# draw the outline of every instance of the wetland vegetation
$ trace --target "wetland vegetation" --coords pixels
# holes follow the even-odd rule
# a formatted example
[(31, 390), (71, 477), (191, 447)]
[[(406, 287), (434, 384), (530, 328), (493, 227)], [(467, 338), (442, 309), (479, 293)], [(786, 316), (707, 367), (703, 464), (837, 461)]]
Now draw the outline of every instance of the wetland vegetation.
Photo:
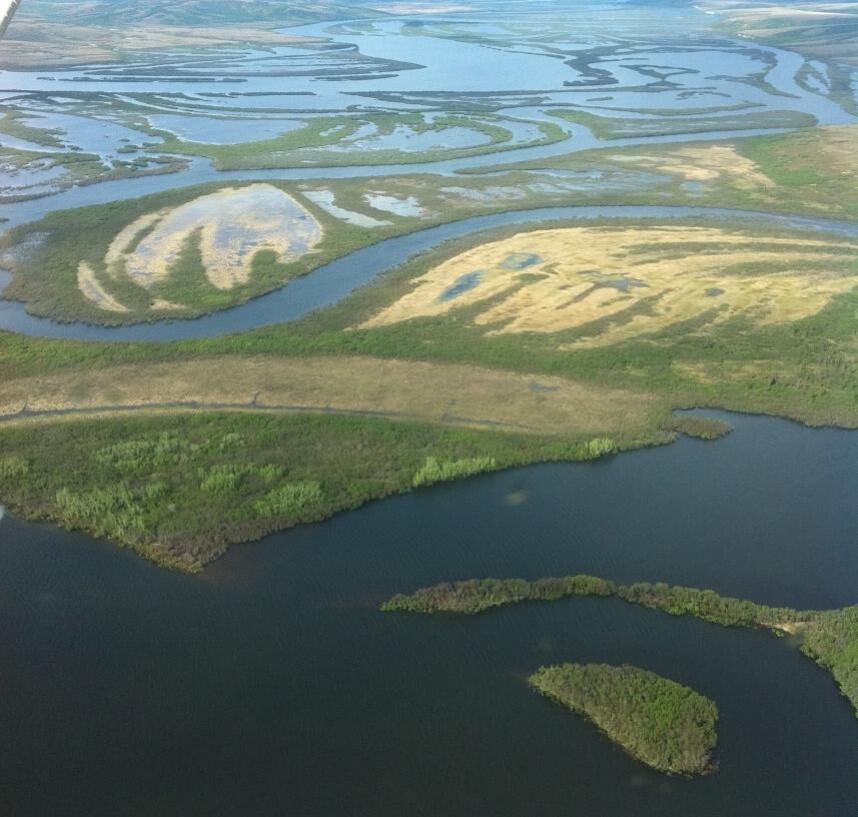
[(700, 775), (713, 771), (711, 755), (717, 740), (715, 727), (719, 713), (714, 702), (686, 686), (637, 667), (596, 664), (564, 664), (543, 667), (529, 677), (528, 683), (543, 695), (590, 720), (613, 741), (638, 760), (656, 770), (669, 774)]
[[(31, 313), (65, 321), (79, 320), (110, 325), (168, 318), (190, 318), (228, 307), (284, 285), (286, 281), (376, 238), (365, 229), (336, 221), (310, 201), (298, 203), (274, 183), (232, 187), (210, 186), (179, 190), (142, 199), (92, 207), (70, 213), (54, 213), (42, 220), (39, 232), (28, 226), (6, 234), (5, 243), (11, 252), (8, 264), (16, 273), (4, 293), (7, 298), (25, 300)], [(243, 231), (254, 231), (252, 217), (261, 192), (271, 212), (272, 196), (289, 205), (281, 215), (279, 237), (275, 243), (271, 222), (248, 243)], [(246, 272), (220, 280), (230, 266), (242, 268)], [(245, 201), (243, 213), (227, 205), (240, 199)], [(312, 241), (307, 225), (317, 224)], [(129, 274), (129, 266), (140, 272)]]
[[(669, 440), (677, 431), (711, 439), (726, 431), (718, 424), (671, 415), (674, 408), (709, 405), (785, 415), (813, 424), (855, 425), (855, 362), (848, 347), (853, 337), (854, 293), (839, 295), (819, 312), (784, 325), (758, 325), (743, 317), (702, 330), (701, 324), (662, 328), (647, 344), (624, 342), (570, 351), (562, 334), (550, 344), (544, 336), (490, 334), (457, 312), (375, 328), (358, 328), (384, 304), (394, 302), (411, 288), (411, 280), (437, 262), (431, 255), (336, 307), (291, 324), (232, 337), (174, 344), (90, 344), (0, 335), (0, 369), (5, 381), (3, 413), (16, 423), (41, 412), (41, 423), (68, 412), (168, 411), (191, 410), (254, 412), (329, 411), (376, 415), (375, 424), (408, 427), (409, 418), (430, 424), (427, 429), (385, 452), (398, 476), (361, 495), (361, 501), (408, 488), (436, 474), (467, 473), (460, 460), (493, 458), (497, 467), (554, 459), (586, 459), (625, 448)], [(9, 506), (21, 512), (76, 524), (80, 517), (62, 515), (45, 500), (63, 488), (61, 473), (54, 472), (47, 496), (28, 481), (10, 486)], [(215, 536), (190, 563), (196, 566), (221, 552), (227, 542), (245, 540), (287, 523), (252, 519), (227, 524), (228, 534)], [(426, 445), (421, 434), (448, 434), (448, 425), (494, 428), (473, 433), (471, 450), (452, 454)], [(189, 518), (184, 529), (167, 527), (176, 548), (194, 551), (210, 532), (195, 533)], [(161, 536), (162, 519), (145, 517), (131, 539), (150, 543)], [(309, 463), (298, 481), (328, 484), (321, 462)], [(324, 515), (352, 504), (347, 491), (328, 502)], [(37, 437), (31, 430), (13, 447), (13, 456), (22, 456)], [(181, 500), (184, 508), (196, 508), (195, 488)], [(173, 422), (164, 417), (146, 420), (165, 431)], [(325, 417), (319, 420), (319, 446), (326, 447)], [(196, 463), (193, 468), (242, 463), (243, 456), (223, 463)], [(65, 463), (65, 457), (44, 454), (45, 465)], [(165, 499), (157, 494), (144, 499), (163, 509)], [(122, 435), (123, 420), (102, 425)], [(87, 489), (94, 490), (113, 479), (105, 474)], [(490, 449), (503, 440), (504, 453), (499, 457)], [(249, 420), (224, 416), (218, 422), (241, 423)], [(68, 433), (67, 420), (54, 433)], [(3, 434), (25, 434), (11, 426)], [(209, 512), (197, 519), (220, 520)], [(388, 383), (383, 393), (372, 384)]]
[[(319, 117), (308, 121), (303, 127), (268, 140), (225, 145), (197, 143), (177, 139), (168, 132), (151, 129), (151, 134), (165, 138), (160, 150), (168, 154), (207, 157), (218, 170), (258, 170), (314, 166), (329, 167), (365, 165), (368, 160), (377, 165), (433, 162), (499, 152), (506, 150), (554, 144), (567, 138), (567, 132), (552, 122), (539, 123), (535, 137), (526, 141), (517, 140), (502, 118), (489, 116), (437, 115), (430, 119), (420, 114), (397, 113), (358, 117)], [(453, 134), (469, 134), (479, 140), (479, 144), (468, 147), (455, 147), (450, 144)], [(426, 148), (412, 147), (411, 142), (427, 136), (434, 137)]]
[[(279, 287), (331, 259), (398, 234), (483, 213), (523, 210), (568, 203), (571, 195), (582, 204), (661, 204), (723, 207), (858, 219), (858, 201), (852, 181), (858, 172), (858, 126), (808, 130), (781, 136), (756, 137), (728, 144), (633, 149), (618, 153), (604, 149), (552, 160), (553, 171), (544, 161), (513, 165), (501, 173), (481, 176), (463, 175), (454, 180), (426, 174), (376, 179), (369, 191), (364, 180), (330, 179), (322, 186), (271, 181), (266, 184), (296, 198), (325, 227), (325, 239), (316, 251), (283, 261), (261, 241), (253, 258), (253, 274), (247, 281), (227, 291), (212, 286), (201, 270), (197, 240), (190, 236), (184, 252), (174, 258), (170, 283), (159, 282), (143, 294), (107, 278), (105, 255), (135, 221), (166, 208), (177, 208), (229, 186), (213, 184), (57, 213), (9, 232), (1, 240), (14, 275), (4, 297), (24, 301), (32, 314), (111, 325), (163, 318), (189, 318), (226, 308)], [(85, 262), (103, 289), (117, 289), (117, 302), (128, 304), (126, 310), (106, 309), (81, 294), (79, 268)], [(402, 217), (369, 206), (380, 197), (414, 203)], [(644, 175), (646, 186), (636, 191), (622, 181), (631, 172)], [(316, 203), (321, 192), (337, 207), (325, 210)], [(169, 172), (177, 168), (171, 163), (154, 165), (152, 172)]]
[[(82, 421), (70, 417), (47, 425), (34, 421), (0, 429), (0, 494), (10, 510), (25, 517), (46, 519), (114, 541), (166, 567), (195, 572), (223, 553), (228, 545), (256, 539), (272, 531), (327, 518), (334, 513), (422, 485), (535, 462), (592, 459), (588, 437), (502, 433), (354, 416), (275, 415), (244, 412), (233, 414), (197, 413)], [(616, 448), (636, 447), (647, 442), (646, 437), (616, 440)]]
[(830, 672), (858, 715), (858, 606), (826, 611), (805, 611), (764, 605), (745, 600), (722, 596), (710, 590), (643, 582), (626, 585), (587, 575), (531, 580), (520, 579), (483, 579), (453, 582), (420, 589), (409, 595), (397, 594), (382, 605), (381, 611), (475, 615), (501, 606), (536, 601), (553, 601), (576, 596), (591, 596), (613, 598), (676, 616), (690, 616), (726, 627), (761, 628), (796, 638), (803, 653)]
[[(758, 419), (735, 417), (736, 437), (725, 421), (678, 410), (720, 408), (788, 417), (810, 425), (858, 428), (858, 230), (858, 111), (852, 11), (847, 8), (694, 6), (682, 3), (348, 2), (28, 0), (4, 38), (0, 147), (0, 267), (12, 270), (0, 304), (0, 337), (0, 605), (10, 641), (8, 719), (0, 711), (0, 749), (11, 758), (11, 810), (39, 817), (63, 801), (70, 815), (149, 814), (154, 778), (162, 812), (236, 810), (329, 815), (347, 801), (363, 814), (453, 813), (464, 804), (488, 814), (567, 813), (570, 801), (611, 813), (716, 816), (739, 810), (792, 817), (845, 812), (854, 789), (844, 706), (832, 687), (797, 716), (794, 698), (826, 691), (827, 677), (785, 648), (794, 644), (830, 674), (858, 714), (858, 607), (849, 607), (848, 511), (830, 498), (848, 494), (842, 451), (795, 444), (779, 474), (766, 461), (779, 439), (738, 436)], [(561, 604), (468, 621), (416, 623), (374, 613), (381, 597), (444, 576), (567, 571), (611, 575), (656, 575), (829, 609), (773, 607), (690, 587), (617, 582), (589, 575), (455, 582), (389, 598), (384, 611), (473, 614), (512, 604), (577, 597), (572, 628)], [(648, 769), (591, 743), (534, 695), (521, 694), (522, 668), (552, 662), (529, 678), (533, 688), (588, 718)], [(160, 571), (51, 528), (43, 562), (26, 518), (104, 538), (175, 572)], [(761, 628), (785, 642), (653, 616), (639, 629), (624, 603), (731, 628)], [(662, 778), (711, 772), (717, 708), (693, 686), (722, 703), (725, 768), (708, 782)], [(118, 781), (119, 807), (79, 770), (82, 763)], [(827, 563), (814, 589), (782, 553)], [(210, 566), (229, 546), (289, 528), (289, 533)], [(415, 495), (311, 527), (337, 513), (408, 491)], [(683, 436), (695, 438), (648, 457), (622, 454)], [(458, 718), (448, 683), (473, 692)], [(489, 674), (475, 637), (502, 657)], [(787, 497), (817, 520), (807, 536)], [(581, 217), (583, 205), (642, 205)], [(604, 459), (594, 467), (505, 468)], [(359, 705), (342, 707), (342, 685), (359, 691)], [(794, 462), (806, 463), (812, 478), (788, 480)], [(139, 597), (126, 591), (128, 576), (142, 577)], [(257, 568), (282, 558), (282, 575)], [(456, 492), (430, 485), (468, 479)], [(758, 654), (767, 670), (746, 677)]]
[(565, 109), (555, 109), (550, 114), (566, 121), (584, 125), (599, 139), (607, 140), (647, 136), (665, 136), (751, 129), (807, 128), (816, 125), (816, 120), (812, 115), (790, 111), (772, 111), (753, 113), (738, 113), (714, 117), (696, 116), (663, 117), (654, 119), (607, 116), (583, 110)]

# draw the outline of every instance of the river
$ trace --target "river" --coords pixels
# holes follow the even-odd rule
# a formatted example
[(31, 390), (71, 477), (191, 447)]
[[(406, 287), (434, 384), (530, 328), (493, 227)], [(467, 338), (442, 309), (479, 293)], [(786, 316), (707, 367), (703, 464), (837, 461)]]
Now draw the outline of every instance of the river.
[[(390, 594), (449, 579), (590, 573), (623, 582), (646, 580), (689, 584), (769, 604), (822, 609), (857, 603), (858, 434), (756, 417), (728, 416), (735, 433), (715, 443), (688, 440), (587, 464), (536, 466), (422, 490), (237, 548), (195, 577), (163, 571), (112, 545), (0, 513), (0, 814), (12, 817), (236, 817), (394, 817), (506, 817), (587, 815), (591, 817), (851, 817), (858, 812), (858, 728), (850, 706), (830, 678), (785, 639), (662, 615), (611, 600), (579, 599), (509, 608), (475, 618), (382, 615), (376, 609)], [(542, 50), (538, 31), (525, 52), (501, 44), (490, 20), (475, 20), (483, 42), (415, 36), (391, 23), (360, 30), (331, 24), (301, 30), (361, 50), (360, 68), (378, 79), (253, 76), (258, 64), (282, 65), (307, 57), (294, 48), (228, 56), (232, 78), (206, 79), (212, 65), (176, 65), (155, 83), (134, 64), (59, 72), (4, 72), (0, 85), (24, 109), (49, 96), (103, 94), (171, 116), (207, 111), (283, 117), (339, 112), (359, 103), (371, 110), (442, 106), (431, 94), (449, 87), (460, 95), (511, 92), (502, 114), (543, 122), (549, 107), (574, 101), (636, 109), (748, 103), (756, 110), (809, 111), (824, 123), (853, 121), (828, 98), (797, 86), (798, 55), (724, 40), (720, 52), (696, 32), (681, 42), (680, 27), (698, 25), (698, 12), (655, 8), (624, 19), (622, 35), (607, 39), (582, 15), (572, 23), (565, 53), (614, 45), (592, 62), (614, 83), (607, 88), (562, 86), (587, 80), (587, 66), (570, 67)], [(168, 341), (219, 336), (294, 319), (336, 302), (417, 253), (484, 229), (562, 218), (714, 219), (856, 236), (858, 226), (834, 221), (702, 208), (652, 207), (566, 207), (477, 217), (393, 238), (331, 262), (279, 291), (199, 320), (113, 328), (57, 323), (27, 315), (21, 304), (0, 301), (0, 327), (28, 335), (104, 341)], [(718, 702), (718, 772), (695, 780), (661, 776), (630, 759), (584, 722), (533, 694), (523, 680), (540, 665), (565, 661), (634, 663), (689, 685)], [(220, 173), (199, 159), (181, 174), (102, 183), (0, 208), (10, 227), (68, 207), (111, 201), (216, 179), (311, 179), (428, 171), (441, 173), (592, 147), (599, 142), (583, 125), (564, 125), (571, 139), (558, 144), (433, 163)], [(677, 86), (643, 89), (638, 65), (675, 72)], [(477, 54), (496, 56), (503, 70), (467, 73)], [(385, 76), (371, 60), (425, 63)], [(689, 139), (679, 136), (611, 141), (614, 146)], [(422, 104), (369, 96), (366, 92), (421, 96)], [(666, 48), (652, 47), (660, 25), (675, 34)], [(202, 74), (176, 83), (178, 69)], [(724, 137), (715, 130), (694, 139)]]
[[(62, 323), (28, 314), (23, 303), (0, 299), (0, 328), (31, 336), (107, 342), (160, 342), (217, 337), (295, 320), (315, 310), (332, 305), (385, 272), (393, 270), (417, 254), (437, 247), (445, 242), (495, 228), (535, 224), (551, 220), (606, 219), (633, 219), (663, 221), (683, 219), (736, 222), (853, 237), (858, 236), (858, 225), (849, 222), (721, 208), (644, 205), (596, 205), (544, 208), (479, 216), (439, 225), (381, 241), (334, 260), (291, 282), (286, 286), (240, 305), (192, 320), (161, 321), (122, 327), (106, 327), (76, 322)], [(10, 279), (9, 274), (0, 270), (0, 292)]]

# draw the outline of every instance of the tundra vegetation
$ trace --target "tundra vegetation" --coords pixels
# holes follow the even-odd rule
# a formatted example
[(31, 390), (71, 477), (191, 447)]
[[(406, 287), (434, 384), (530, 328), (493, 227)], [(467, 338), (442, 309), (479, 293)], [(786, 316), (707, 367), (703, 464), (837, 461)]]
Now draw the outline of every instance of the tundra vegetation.
[(563, 347), (606, 345), (642, 337), (691, 322), (699, 329), (741, 317), (760, 326), (789, 324), (822, 310), (834, 297), (858, 287), (857, 243), (812, 237), (781, 237), (734, 228), (685, 226), (573, 227), (522, 232), (498, 241), (482, 243), (443, 262), (415, 280), (413, 290), (361, 326), (369, 328), (457, 311), (468, 311), (475, 326), (484, 328), (488, 334), (568, 333)]
[(716, 726), (718, 711), (714, 702), (686, 686), (637, 667), (571, 663), (543, 667), (529, 677), (528, 683), (542, 694), (588, 719), (633, 757), (655, 770), (670, 774), (701, 775), (714, 771), (711, 755), (717, 741)]
[[(633, 146), (620, 149), (607, 147), (546, 159), (539, 159), (466, 171), (472, 173), (491, 171), (537, 173), (548, 169), (576, 173), (599, 173), (603, 182), (620, 168), (645, 174), (645, 184), (631, 185), (617, 195), (596, 185), (592, 193), (583, 193), (587, 203), (620, 201), (631, 204), (653, 203), (735, 207), (754, 210), (858, 220), (858, 191), (854, 183), (858, 170), (858, 125), (842, 125), (802, 129), (792, 132), (713, 142)], [(501, 184), (502, 177), (493, 177), (496, 184)]]
[[(372, 418), (323, 415), (194, 413), (81, 421), (70, 417), (47, 424), (30, 420), (0, 429), (0, 495), (10, 510), (25, 517), (42, 518), (116, 542), (161, 565), (195, 573), (230, 545), (258, 538), (272, 531), (324, 519), (337, 512), (416, 487), (538, 461), (573, 461), (593, 458), (589, 437), (504, 433)], [(633, 437), (615, 441), (616, 449), (639, 446), (645, 439)]]
[[(700, 220), (667, 223), (567, 222), (483, 233), (424, 254), (332, 307), (290, 323), (224, 337), (167, 344), (105, 344), (45, 340), (0, 333), (2, 438), (12, 440), (56, 422), (54, 457), (34, 444), (33, 457), (14, 445), (3, 454), (26, 467), (19, 485), (8, 477), (0, 497), (23, 513), (45, 515), (136, 547), (163, 562), (198, 567), (230, 543), (351, 505), (354, 494), (332, 490), (323, 462), (293, 474), (290, 462), (243, 459), (174, 463), (175, 477), (189, 492), (167, 502), (168, 478), (116, 487), (115, 475), (67, 483), (62, 473), (70, 451), (84, 464), (90, 458), (63, 436), (74, 427), (118, 436), (126, 424), (148, 423), (145, 436), (182, 433), (194, 409), (217, 423), (297, 423), (296, 412), (318, 413), (319, 446), (329, 445), (328, 429), (339, 423), (390, 428), (395, 479), (378, 479), (359, 501), (453, 477), (545, 459), (590, 459), (688, 434), (712, 440), (727, 430), (719, 423), (673, 414), (675, 408), (714, 407), (787, 416), (815, 425), (858, 426), (858, 362), (855, 347), (855, 242), (821, 233)], [(4, 297), (23, 301), (36, 315), (106, 324), (195, 317), (231, 306), (285, 285), (328, 260), (385, 238), (472, 215), (561, 204), (698, 204), (857, 220), (858, 127), (844, 126), (728, 141), (603, 148), (451, 175), (421, 174), (319, 181), (212, 184), (53, 214), (4, 236), (2, 264), (14, 273)], [(469, 128), (483, 139), (461, 153), (521, 145), (496, 96), (461, 98), (436, 113), (392, 114), (359, 110), (316, 117), (279, 137), (236, 145), (210, 145), (159, 132), (172, 153), (162, 170), (200, 154), (221, 167), (280, 167), (302, 154), (301, 162), (354, 162), (356, 151), (330, 149), (370, 141), (394, 144), (402, 132), (439, 138), (447, 128)], [(277, 48), (295, 40), (251, 23), (265, 20), (271, 4), (253, 3), (227, 10), (203, 0), (188, 1), (138, 12), (127, 2), (129, 20), (148, 29), (148, 47), (182, 51), (182, 17), (209, 5), (213, 28), (187, 48), (222, 48), (239, 25), (250, 45)], [(283, 220), (265, 230), (230, 211), (229, 222), (254, 245), (226, 248), (210, 217), (224, 202), (261, 187), (306, 227), (302, 241), (283, 246)], [(655, 111), (650, 118), (622, 116), (601, 127), (660, 127), (681, 133), (716, 120), (737, 125), (805, 124), (793, 114), (750, 112), (742, 104), (713, 109)], [(0, 120), (0, 130), (51, 149), (71, 168), (58, 131), (37, 127), (13, 111)], [(228, 534), (194, 533), (189, 514), (196, 503), (221, 503)], [(67, 3), (33, 0), (40, 22), (19, 18), (12, 27), (70, 25)], [(115, 32), (87, 46), (124, 65), (136, 41), (133, 32), (122, 47)], [(119, 120), (143, 129), (143, 104), (130, 98), (110, 103)], [(296, 21), (342, 13), (341, 3), (289, 5)], [(423, 435), (471, 434), (466, 451), (421, 443)], [(524, 137), (542, 143), (562, 138), (560, 126), (544, 123)], [(112, 8), (96, 1), (74, 23), (90, 27)], [(108, 414), (111, 420), (74, 424), (63, 413)], [(412, 152), (411, 158), (448, 158), (456, 152)], [(184, 559), (180, 536), (201, 552)], [(101, 529), (93, 521), (99, 508), (111, 508)], [(137, 512), (160, 503), (178, 511)], [(373, 148), (374, 164), (395, 159)], [(222, 503), (243, 491), (241, 508)], [(262, 523), (260, 512), (289, 511)], [(405, 95), (389, 101), (416, 110)], [(264, 475), (285, 469), (271, 484)]]
[[(257, 170), (315, 166), (331, 167), (336, 166), (422, 163), (467, 157), (524, 147), (552, 144), (567, 139), (566, 131), (552, 122), (539, 123), (533, 139), (518, 141), (501, 116), (437, 115), (430, 119), (420, 114), (398, 113), (357, 116), (323, 116), (309, 120), (300, 128), (266, 140), (220, 145), (183, 140), (165, 131), (149, 129), (151, 133), (164, 139), (158, 150), (166, 153), (209, 158), (218, 170)], [(447, 133), (450, 129), (467, 130), (480, 140), (478, 144), (466, 147), (447, 147)], [(425, 150), (408, 150), (408, 139), (428, 135), (436, 136)], [(363, 129), (372, 130), (369, 137), (360, 136)]]
[[(527, 278), (497, 297), (435, 314), (377, 325), (375, 318), (420, 289), (420, 280), (478, 244), (502, 242), (520, 229), (473, 238), (422, 256), (337, 305), (293, 323), (215, 339), (164, 344), (103, 344), (42, 340), (0, 333), (0, 374), (3, 378), (4, 454), (28, 461), (28, 475), (2, 483), (0, 496), (15, 511), (87, 530), (133, 547), (161, 563), (195, 569), (224, 551), (225, 547), (298, 522), (311, 521), (368, 500), (459, 474), (549, 460), (582, 460), (668, 440), (678, 432), (717, 437), (723, 428), (672, 415), (672, 409), (707, 406), (784, 415), (812, 424), (856, 425), (858, 400), (854, 332), (856, 297), (849, 246), (842, 240), (788, 238), (776, 232), (732, 232), (743, 251), (790, 248), (808, 264), (807, 248), (820, 256), (820, 281), (834, 288), (823, 297), (787, 297), (789, 320), (769, 320), (778, 298), (753, 309), (690, 309), (682, 322), (663, 315), (656, 304), (640, 303), (627, 315), (639, 328), (629, 337), (629, 320), (604, 319), (581, 330), (506, 332), (477, 322), (480, 314), (536, 284)], [(83, 469), (93, 452), (117, 442), (193, 427), (193, 418), (168, 415), (181, 409), (221, 412), (212, 424), (309, 423), (301, 469), (294, 475), (291, 448), (278, 458), (257, 462), (254, 443), (228, 460), (178, 462), (122, 489), (114, 472)], [(268, 485), (252, 474), (235, 479), (236, 491), (228, 494), (202, 489), (198, 468), (247, 464), (287, 468), (281, 484)], [(395, 476), (379, 479), (362, 470), (371, 459), (361, 449), (342, 444), (332, 430), (365, 425), (379, 431), (385, 427), (397, 444), (373, 443)], [(149, 411), (152, 417), (72, 424), (62, 413)], [(526, 275), (534, 265), (520, 248), (497, 261), (510, 277)], [(760, 257), (735, 279), (754, 276), (767, 285), (765, 263)], [(464, 450), (427, 440), (469, 433)], [(333, 411), (353, 417), (294, 418), (294, 411)], [(655, 266), (677, 264), (665, 247)], [(290, 508), (289, 514), (263, 516), (257, 509)], [(98, 444), (82, 445), (77, 433), (98, 436)], [(342, 486), (350, 473), (363, 489), (355, 491)], [(83, 234), (75, 244), (81, 253), (93, 251)], [(58, 289), (45, 277), (42, 291), (51, 298)], [(586, 333), (612, 341), (580, 343)], [(146, 434), (128, 431), (137, 423), (148, 423)], [(770, 275), (781, 289), (789, 273)], [(697, 244), (682, 242), (681, 254), (692, 253)], [(623, 224), (593, 228), (623, 233)], [(94, 250), (95, 265), (105, 256), (104, 246)], [(234, 477), (219, 475), (210, 484), (229, 483)], [(312, 458), (317, 447), (330, 453)]]
[[(263, 186), (291, 196), (319, 222), (326, 234), (314, 251), (285, 262), (261, 240), (255, 247), (251, 277), (228, 291), (212, 286), (200, 257), (200, 235), (190, 232), (180, 252), (173, 255), (171, 280), (154, 283), (142, 297), (136, 286), (121, 287), (108, 273), (106, 258), (111, 247), (129, 235), (134, 224), (167, 210), (180, 210), (196, 200), (231, 189), (217, 184), (187, 188), (135, 199), (56, 213), (8, 232), (0, 241), (14, 276), (3, 297), (24, 301), (31, 312), (57, 319), (112, 324), (164, 318), (189, 318), (228, 307), (278, 287), (328, 261), (367, 244), (417, 228), (485, 213), (570, 204), (570, 195), (579, 204), (663, 204), (715, 206), (853, 219), (858, 218), (858, 188), (852, 183), (858, 171), (858, 125), (804, 130), (784, 135), (759, 137), (729, 143), (592, 150), (558, 158), (508, 165), (489, 175), (449, 177), (425, 174), (376, 179), (369, 191), (365, 179), (330, 179), (324, 185), (335, 206), (359, 217), (354, 223), (333, 216), (301, 193), (315, 194), (310, 185), (270, 182)], [(98, 285), (126, 307), (125, 311), (101, 308), (81, 293), (80, 265), (86, 263)], [(374, 208), (370, 202), (385, 199), (412, 202), (405, 216)], [(62, 154), (49, 162), (69, 161), (68, 168), (89, 168), (84, 155)], [(176, 156), (133, 173), (166, 172), (176, 169)], [(746, 258), (750, 261), (754, 248), (748, 245)], [(95, 161), (99, 173), (110, 173)], [(38, 238), (37, 247), (23, 251)], [(624, 294), (641, 295), (632, 288)]]
[[(828, 87), (829, 96), (853, 113), (858, 112), (852, 84), (854, 67), (858, 66), (858, 12), (851, 3), (803, 2), (784, 4), (755, 3), (738, 5), (724, 0), (706, 0), (702, 7), (723, 16), (717, 26), (728, 33), (768, 45), (798, 52), (806, 56), (825, 61), (827, 77), (820, 76), (821, 83)], [(802, 82), (804, 72), (800, 72), (796, 80)], [(818, 68), (811, 66), (807, 70), (820, 72)]]
[(553, 601), (578, 596), (613, 598), (677, 616), (690, 616), (725, 627), (762, 628), (778, 634), (789, 634), (797, 639), (802, 652), (831, 674), (858, 715), (858, 606), (826, 611), (808, 611), (762, 605), (749, 601), (719, 595), (713, 591), (658, 583), (618, 584), (609, 580), (585, 575), (538, 579), (533, 581), (521, 579), (479, 579), (440, 584), (418, 590), (410, 595), (397, 594), (382, 605), (382, 611), (474, 615), (502, 606), (534, 601)]
[(668, 117), (649, 119), (602, 116), (587, 111), (575, 109), (554, 109), (552, 115), (570, 122), (584, 125), (599, 139), (607, 140), (636, 137), (704, 133), (715, 131), (735, 131), (749, 129), (813, 127), (817, 121), (812, 115), (793, 111), (770, 111), (747, 113), (738, 113), (725, 116)]
[(14, 203), (46, 196), (77, 186), (82, 186), (128, 178), (174, 173), (186, 169), (187, 163), (183, 160), (159, 155), (153, 156), (138, 156), (127, 160), (117, 157), (108, 162), (98, 155), (72, 151), (60, 151), (22, 150), (6, 146), (0, 146), (0, 173), (3, 177), (0, 187), (0, 204)]
[[(26, 301), (30, 312), (63, 320), (80, 320), (110, 325), (176, 317), (189, 318), (228, 307), (275, 288), (332, 257), (346, 253), (367, 241), (365, 230), (341, 224), (329, 235), (324, 230), (335, 222), (309, 202), (300, 203), (276, 184), (253, 184), (233, 187), (214, 185), (179, 190), (118, 204), (98, 205), (67, 213), (53, 213), (41, 221), (44, 240), (33, 240), (32, 224), (7, 234), (3, 242), (11, 251), (7, 264), (15, 274), (3, 297)], [(266, 220), (257, 222), (252, 218), (256, 206), (266, 209)]]
[[(102, 344), (41, 340), (0, 333), (0, 374), (4, 381), (3, 410), (8, 422), (1, 436), (23, 434), (29, 412), (49, 414), (143, 410), (159, 413), (147, 420), (153, 432), (171, 432), (189, 420), (164, 415), (179, 409), (250, 412), (336, 411), (355, 415), (376, 414), (376, 422), (397, 429), (415, 421), (429, 424), (431, 434), (459, 433), (461, 426), (474, 428), (471, 448), (453, 452), (401, 438), (387, 453), (398, 476), (361, 495), (360, 501), (413, 487), (417, 473), (435, 458), (426, 474), (449, 471), (458, 460), (493, 457), (498, 468), (546, 460), (580, 460), (668, 440), (673, 433), (695, 430), (710, 438), (717, 429), (671, 416), (674, 408), (710, 406), (790, 416), (812, 424), (856, 425), (858, 400), (854, 336), (855, 291), (835, 295), (817, 311), (788, 322), (768, 323), (757, 314), (739, 313), (722, 322), (705, 314), (684, 322), (657, 326), (658, 313), (650, 312), (654, 331), (646, 337), (581, 347), (574, 333), (494, 333), (473, 321), (482, 305), (371, 328), (366, 322), (407, 295), (415, 281), (451, 256), (450, 247), (420, 258), (335, 306), (297, 322), (216, 339), (168, 344)], [(187, 563), (195, 569), (229, 545), (290, 524), (291, 520), (235, 516), (223, 523), (227, 533), (210, 533), (205, 523), (223, 520), (212, 512), (190, 517), (201, 488), (170, 503), (158, 495), (142, 494), (142, 501), (159, 507), (154, 516), (113, 514), (116, 527), (94, 529), (66, 498), (61, 509), (55, 504), (57, 490), (102, 490), (114, 477), (66, 482), (65, 462), (87, 461), (68, 437), (68, 420), (56, 424), (53, 450), (40, 449), (35, 431), (32, 456), (26, 444), (8, 449), (9, 455), (31, 460), (30, 479), (3, 484), (1, 497), (14, 511), (77, 526), (134, 546), (164, 563), (182, 563), (184, 548), (193, 552)], [(324, 511), (299, 516), (305, 522), (360, 503), (346, 492), (331, 500)], [(329, 491), (322, 459), (307, 466), (295, 481), (316, 482)], [(319, 445), (326, 446), (325, 424), (337, 418), (321, 417), (317, 426)], [(105, 432), (125, 426), (121, 420), (89, 424)], [(256, 494), (241, 512), (277, 488), (276, 484)], [(340, 466), (348, 471), (348, 446), (341, 453)], [(254, 462), (243, 454), (222, 464)], [(165, 516), (168, 505), (182, 506), (182, 513)], [(165, 556), (151, 545), (169, 541)], [(236, 415), (217, 422), (251, 422)], [(491, 449), (504, 439), (502, 457)], [(39, 484), (50, 484), (49, 503)], [(277, 458), (260, 464), (289, 466)], [(193, 469), (222, 463), (198, 462)], [(452, 255), (467, 248), (459, 242)]]

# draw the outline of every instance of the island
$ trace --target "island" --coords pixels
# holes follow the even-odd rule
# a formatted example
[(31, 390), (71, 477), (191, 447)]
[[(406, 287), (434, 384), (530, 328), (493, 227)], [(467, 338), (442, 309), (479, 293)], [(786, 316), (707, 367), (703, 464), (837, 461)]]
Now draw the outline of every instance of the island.
[(690, 615), (705, 621), (729, 627), (762, 628), (781, 634), (788, 634), (798, 639), (801, 651), (831, 673), (858, 716), (858, 605), (828, 611), (803, 611), (790, 608), (766, 606), (745, 600), (722, 596), (711, 590), (644, 582), (624, 585), (593, 576), (576, 575), (563, 577), (552, 577), (529, 581), (522, 579), (485, 579), (444, 583), (421, 589), (410, 595), (397, 594), (382, 605), (381, 610), (387, 612), (447, 613), (473, 615), (501, 606), (529, 601), (554, 601), (574, 596), (615, 597), (627, 602), (679, 616)]
[(562, 665), (542, 667), (528, 679), (529, 684), (545, 696), (584, 716), (633, 757), (655, 770), (670, 774), (701, 775), (715, 771), (711, 756), (717, 740), (715, 726), (719, 713), (713, 701), (683, 685), (638, 667), (567, 663)]

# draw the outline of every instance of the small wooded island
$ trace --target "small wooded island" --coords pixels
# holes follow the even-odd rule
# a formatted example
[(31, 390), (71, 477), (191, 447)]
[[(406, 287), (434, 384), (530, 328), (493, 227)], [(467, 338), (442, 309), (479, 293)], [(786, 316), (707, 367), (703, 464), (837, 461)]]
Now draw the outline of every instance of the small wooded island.
[(539, 692), (587, 718), (632, 756), (652, 768), (665, 773), (692, 775), (705, 774), (715, 770), (710, 757), (717, 739), (715, 728), (718, 712), (714, 702), (689, 688), (651, 672), (632, 666), (615, 666), (600, 664), (565, 664), (541, 668), (527, 680)]
[(627, 585), (588, 575), (558, 576), (531, 581), (523, 579), (473, 579), (421, 588), (409, 595), (397, 594), (383, 604), (380, 610), (387, 612), (476, 615), (501, 606), (530, 602), (549, 602), (577, 596), (616, 598), (632, 604), (678, 616), (688, 615), (712, 623), (727, 627), (761, 628), (780, 634), (789, 634), (797, 640), (800, 650), (832, 675), (858, 716), (858, 605), (833, 610), (813, 611), (763, 605), (745, 600), (722, 596), (711, 590), (644, 582)]

